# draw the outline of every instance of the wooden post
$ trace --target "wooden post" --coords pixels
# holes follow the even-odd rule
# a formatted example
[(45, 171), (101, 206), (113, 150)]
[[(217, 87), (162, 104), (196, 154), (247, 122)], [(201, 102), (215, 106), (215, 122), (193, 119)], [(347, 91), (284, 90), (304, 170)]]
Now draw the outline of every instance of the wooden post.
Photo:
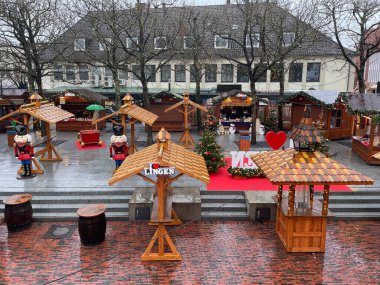
[(277, 198), (279, 202), (282, 200), (283, 196), (283, 185), (278, 185), (278, 187)]
[(323, 215), (327, 215), (328, 213), (329, 194), (330, 189), (330, 185), (324, 185), (323, 196), (323, 204), (322, 213)]
[(131, 118), (131, 146), (129, 150), (129, 154), (131, 154), (138, 151), (138, 150), (135, 143), (135, 128), (134, 128), (136, 120)]
[[(55, 148), (52, 143), (50, 128), (50, 123), (49, 123), (45, 121), (46, 125), (45, 127), (46, 133), (46, 139), (47, 139), (45, 148), (35, 153), (35, 157), (41, 156), (40, 161), (62, 161), (62, 159), (59, 154), (57, 150)], [(53, 157), (53, 153), (54, 153), (56, 157)], [(47, 157), (45, 157), (45, 156), (47, 152)]]
[(294, 214), (294, 210), (295, 194), (295, 185), (290, 185), (289, 188), (288, 206), (288, 215), (290, 216)]
[(309, 185), (309, 189), (310, 199), (311, 203), (314, 199), (314, 185)]

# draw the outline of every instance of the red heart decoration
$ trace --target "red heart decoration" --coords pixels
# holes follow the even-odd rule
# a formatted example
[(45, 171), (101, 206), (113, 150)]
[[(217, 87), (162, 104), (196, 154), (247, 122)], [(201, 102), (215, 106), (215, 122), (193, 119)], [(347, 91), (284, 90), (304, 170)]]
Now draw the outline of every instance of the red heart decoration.
[(285, 132), (281, 131), (280, 131), (276, 133), (272, 131), (269, 131), (265, 136), (265, 138), (269, 146), (274, 150), (276, 150), (282, 147), (286, 141), (286, 136)]
[(160, 165), (159, 163), (153, 163), (152, 165), (153, 169), (158, 169)]

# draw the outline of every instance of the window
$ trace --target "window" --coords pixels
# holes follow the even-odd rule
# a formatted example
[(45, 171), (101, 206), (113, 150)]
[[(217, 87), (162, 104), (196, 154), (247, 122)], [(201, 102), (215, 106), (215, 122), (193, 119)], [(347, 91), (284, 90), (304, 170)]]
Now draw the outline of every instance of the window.
[(267, 72), (268, 68), (267, 64), (261, 64), (257, 69), (256, 74), (259, 75), (259, 79), (258, 77), (257, 82), (266, 82), (267, 80)]
[(175, 65), (175, 81), (178, 82), (186, 82), (186, 70), (185, 65)]
[(270, 76), (270, 82), (280, 82), (281, 68), (280, 64), (276, 64), (272, 66)]
[(339, 128), (341, 127), (342, 115), (342, 111), (339, 109), (336, 109), (332, 110), (331, 120), (330, 124), (330, 128)]
[(167, 47), (166, 38), (167, 37), (156, 37), (154, 40), (154, 45), (155, 49), (165, 49)]
[(199, 80), (200, 81), (202, 81), (202, 76), (203, 76), (201, 64), (200, 66), (199, 64), (198, 73), (197, 75), (197, 71), (194, 64), (193, 64), (191, 65), (190, 66), (190, 82), (196, 82), (196, 77), (198, 74)]
[(183, 38), (184, 44), (184, 49), (192, 48), (194, 43), (194, 41), (193, 37), (186, 36)]
[(87, 65), (79, 65), (79, 79), (84, 81), (89, 80), (89, 70)]
[(127, 38), (126, 41), (126, 48), (128, 49), (132, 49), (132, 48), (136, 49), (138, 44), (138, 39), (137, 37), (133, 37), (131, 38)]
[(320, 80), (320, 63), (308, 63), (307, 66), (307, 72), (306, 81), (309, 82), (319, 82)]
[(75, 76), (74, 65), (66, 65), (66, 80), (70, 81), (74, 81), (75, 80)]
[(215, 35), (214, 40), (214, 48), (228, 48), (228, 38), (227, 40), (228, 35), (224, 35), (220, 36), (219, 35)]
[(222, 64), (221, 67), (221, 82), (233, 82), (233, 65), (231, 64)]
[(243, 65), (238, 65), (237, 68), (237, 82), (249, 82), (249, 79), (247, 67)]
[(118, 78), (121, 79), (126, 79), (124, 80), (128, 79), (128, 72), (124, 70), (118, 70)]
[(113, 76), (112, 71), (110, 67), (105, 67), (105, 76), (108, 77), (112, 77)]
[(85, 51), (86, 47), (86, 43), (84, 38), (79, 38), (74, 40), (74, 51)]
[[(253, 33), (255, 34), (246, 35), (246, 47), (259, 47), (260, 43), (260, 34), (258, 33)], [(252, 44), (251, 42), (252, 40)]]
[(155, 65), (146, 65), (145, 68), (145, 75), (149, 82), (156, 82), (156, 75), (155, 71), (156, 67)]
[(217, 65), (215, 64), (206, 64), (205, 67), (205, 82), (216, 82), (217, 80)]
[(289, 82), (302, 82), (302, 76), (303, 64), (301, 63), (293, 63), (290, 65), (289, 72)]
[[(135, 80), (139, 80), (139, 78), (141, 75), (141, 70), (140, 65), (133, 65), (132, 67), (133, 75), (133, 79)], [(136, 75), (137, 73), (137, 77)]]
[(61, 65), (54, 65), (54, 80), (58, 80), (62, 81), (63, 79), (63, 66)]
[(99, 42), (99, 51), (103, 51), (107, 50), (107, 46), (108, 46), (112, 43), (112, 39), (110, 38), (104, 38), (102, 42)]
[(170, 82), (171, 80), (171, 65), (165, 65), (161, 66), (161, 82)]
[(288, 32), (283, 34), (283, 45), (285, 46), (289, 46), (293, 44), (295, 39), (295, 34), (291, 32)]

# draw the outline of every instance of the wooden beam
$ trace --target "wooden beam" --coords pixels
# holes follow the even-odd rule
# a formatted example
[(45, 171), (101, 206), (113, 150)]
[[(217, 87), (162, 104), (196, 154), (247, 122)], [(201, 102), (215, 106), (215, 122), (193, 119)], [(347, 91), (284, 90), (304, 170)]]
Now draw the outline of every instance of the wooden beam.
[(165, 113), (170, 111), (184, 104), (184, 101), (181, 101), (171, 106), (164, 110)]
[(17, 115), (15, 114), (20, 114), (24, 113), (19, 110), (15, 110), (17, 111), (14, 111), (4, 116), (0, 117), (0, 121), (5, 120), (3, 119), (7, 119), (11, 117)]
[(177, 180), (185, 174), (183, 173), (181, 173), (176, 176), (170, 179), (165, 183), (165, 187), (172, 183), (173, 182)]
[(145, 176), (140, 173), (135, 174), (137, 175), (144, 179), (144, 180), (157, 186), (157, 182)]

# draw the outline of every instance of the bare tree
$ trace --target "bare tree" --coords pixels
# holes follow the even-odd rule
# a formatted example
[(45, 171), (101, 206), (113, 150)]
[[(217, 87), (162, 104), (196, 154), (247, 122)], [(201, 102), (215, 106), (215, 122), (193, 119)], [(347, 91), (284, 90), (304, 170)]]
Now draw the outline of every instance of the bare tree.
[(271, 2), (257, 0), (255, 1), (237, 0), (236, 4), (226, 5), (224, 10), (221, 12), (223, 17), (219, 17), (220, 20), (216, 22), (214, 33), (223, 39), (227, 40), (229, 45), (234, 52), (217, 51), (217, 55), (238, 65), (244, 67), (249, 79), (250, 85), (250, 94), (252, 98), (252, 104), (251, 111), (252, 123), (251, 144), (256, 144), (256, 125), (257, 99), (256, 82), (282, 58), (275, 52), (268, 39), (273, 36), (268, 21), (269, 17), (275, 17), (276, 13), (277, 5)]
[[(180, 35), (183, 36), (183, 51), (179, 54), (185, 63), (190, 62), (190, 75), (196, 85), (195, 91), (196, 95), (195, 102), (201, 105), (200, 88), (205, 71), (205, 63), (210, 62), (213, 58), (213, 54), (210, 50), (210, 43), (209, 39), (211, 36), (209, 29), (209, 24), (213, 15), (202, 7), (190, 7), (184, 6), (181, 21)], [(197, 108), (197, 125), (199, 131), (201, 128), (201, 111)]]
[(305, 58), (309, 53), (309, 49), (318, 41), (331, 41), (317, 31), (327, 23), (319, 18), (317, 11), (317, 2), (314, 0), (306, 0), (297, 2), (285, 0), (271, 1), (278, 6), (272, 10), (272, 16), (267, 18), (268, 26), (272, 32), (272, 36), (266, 36), (267, 46), (273, 49), (274, 57), (278, 62), (271, 70), (271, 77), (276, 79), (279, 83), (278, 118), (278, 129), (283, 130), (283, 113), (282, 111), (285, 87), (285, 75), (290, 69), (292, 64)]
[(42, 96), (43, 91), (42, 78), (48, 75), (51, 68), (51, 64), (55, 61), (57, 54), (53, 51), (62, 30), (62, 20), (58, 16), (61, 9), (60, 0), (16, 0), (12, 1), (0, 0), (0, 23), (2, 27), (0, 31), (0, 40), (3, 45), (2, 51), (6, 56), (2, 57), (2, 71), (6, 72), (23, 74), (27, 77), (29, 91), (33, 90), (36, 83), (38, 91)]
[[(374, 54), (380, 51), (380, 35), (379, 31), (380, 17), (380, 2), (376, 0), (326, 0), (323, 4), (324, 11), (331, 21), (331, 26), (330, 31), (337, 42), (346, 61), (353, 66), (356, 72), (359, 92), (365, 92), (365, 81), (364, 77), (365, 65), (369, 58)], [(354, 57), (355, 54), (345, 47), (354, 49), (358, 58), (356, 61)]]
[[(179, 15), (177, 8), (168, 8), (168, 3), (164, 4), (151, 1), (143, 4), (140, 0), (136, 0), (134, 6), (125, 11), (125, 20), (120, 24), (124, 29), (126, 37), (119, 40), (126, 57), (124, 69), (131, 72), (135, 78), (139, 81), (142, 87), (143, 95), (143, 104), (145, 107), (149, 105), (149, 96), (148, 83), (155, 80), (157, 72), (165, 65), (172, 60), (175, 54), (177, 42)], [(153, 141), (151, 128), (148, 125), (148, 136), (147, 138), (148, 144)]]
[(120, 108), (121, 104), (119, 75), (125, 64), (126, 59), (121, 48), (120, 41), (125, 33), (121, 23), (125, 20), (124, 11), (126, 7), (124, 1), (120, 0), (105, 1), (93, 0), (79, 0), (74, 3), (70, 3), (67, 8), (72, 10), (80, 20), (76, 25), (68, 27), (67, 33), (71, 34), (71, 38), (91, 38), (91, 42), (88, 47), (81, 51), (79, 57), (72, 53), (66, 53), (65, 59), (80, 65), (85, 63), (94, 66), (102, 65), (111, 71), (115, 89), (115, 102), (116, 108)]

